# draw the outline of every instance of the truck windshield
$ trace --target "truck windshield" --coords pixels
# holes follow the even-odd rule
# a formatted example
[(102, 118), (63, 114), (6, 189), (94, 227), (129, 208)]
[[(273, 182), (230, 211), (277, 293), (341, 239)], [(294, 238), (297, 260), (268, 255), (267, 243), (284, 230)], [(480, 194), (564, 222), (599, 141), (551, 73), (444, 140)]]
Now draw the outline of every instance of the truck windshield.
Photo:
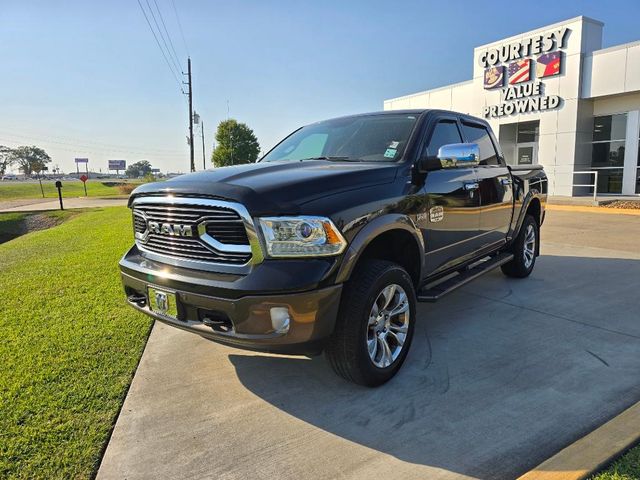
[(301, 128), (285, 139), (267, 154), (261, 161), (298, 161), (316, 159), (343, 161), (364, 161), (391, 162), (401, 158), (417, 119), (417, 115), (397, 114), (377, 114), (342, 118), (320, 122)]

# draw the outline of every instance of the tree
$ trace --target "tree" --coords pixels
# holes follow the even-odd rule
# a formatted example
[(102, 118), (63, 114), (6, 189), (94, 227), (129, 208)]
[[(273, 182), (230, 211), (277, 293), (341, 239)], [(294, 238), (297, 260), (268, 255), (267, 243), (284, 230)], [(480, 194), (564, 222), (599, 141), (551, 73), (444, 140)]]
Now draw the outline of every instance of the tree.
[(212, 155), (212, 161), (215, 167), (251, 163), (257, 160), (260, 150), (260, 146), (253, 130), (243, 123), (239, 123), (234, 119), (229, 119), (221, 122), (218, 126), (215, 137), (217, 145)]
[(140, 176), (145, 176), (151, 173), (151, 166), (150, 162), (146, 160), (143, 160), (132, 164), (127, 167), (126, 171), (126, 175), (131, 178), (136, 178)]
[(14, 162), (18, 164), (19, 169), (23, 171), (25, 175), (30, 175), (35, 172), (39, 173), (43, 171), (47, 168), (46, 165), (51, 162), (50, 156), (41, 148), (34, 146), (20, 146), (12, 150), (11, 157)]
[(0, 146), (0, 176), (3, 176), (5, 174), (8, 167), (16, 161), (13, 157), (13, 151), (11, 148), (1, 145)]

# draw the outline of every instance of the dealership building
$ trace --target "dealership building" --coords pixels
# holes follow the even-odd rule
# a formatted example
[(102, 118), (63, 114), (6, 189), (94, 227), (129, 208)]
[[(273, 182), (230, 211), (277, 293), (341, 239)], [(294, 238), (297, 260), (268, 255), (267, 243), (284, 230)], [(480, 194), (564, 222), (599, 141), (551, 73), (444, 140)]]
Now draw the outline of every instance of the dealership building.
[(597, 195), (640, 195), (640, 41), (602, 49), (603, 22), (581, 16), (474, 48), (473, 57), (473, 78), (468, 81), (384, 101), (384, 110), (422, 108), (432, 108), (452, 110), (484, 118), (490, 123), (500, 141), (507, 163), (515, 165), (542, 164), (549, 177), (549, 193), (553, 195), (574, 196), (591, 194), (594, 189), (583, 186), (597, 182)]

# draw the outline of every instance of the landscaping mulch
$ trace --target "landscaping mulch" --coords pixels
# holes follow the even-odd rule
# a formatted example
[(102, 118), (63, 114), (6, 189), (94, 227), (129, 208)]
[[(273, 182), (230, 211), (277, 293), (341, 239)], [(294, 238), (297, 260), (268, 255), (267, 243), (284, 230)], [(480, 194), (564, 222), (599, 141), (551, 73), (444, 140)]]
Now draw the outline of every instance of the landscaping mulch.
[(621, 201), (616, 201), (602, 205), (602, 207), (608, 208), (629, 209), (640, 209), (640, 200), (619, 200)]

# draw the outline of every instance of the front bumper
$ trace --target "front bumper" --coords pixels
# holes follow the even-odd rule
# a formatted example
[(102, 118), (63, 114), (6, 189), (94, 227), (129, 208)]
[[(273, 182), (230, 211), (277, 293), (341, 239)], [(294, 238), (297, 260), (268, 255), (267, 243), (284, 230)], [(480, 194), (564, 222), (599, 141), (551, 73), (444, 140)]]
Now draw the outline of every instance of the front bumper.
[[(304, 291), (269, 293), (262, 291), (232, 291), (219, 287), (224, 284), (235, 285), (240, 280), (234, 276), (219, 276), (192, 271), (193, 277), (186, 277), (189, 271), (182, 271), (178, 281), (172, 266), (167, 275), (158, 269), (159, 265), (152, 262), (142, 261), (134, 250), (120, 261), (121, 275), (129, 305), (167, 324), (189, 331), (218, 342), (243, 348), (274, 353), (312, 355), (320, 353), (326, 340), (332, 332), (335, 324), (342, 288), (341, 284)], [(176, 294), (178, 309), (178, 320), (149, 309), (148, 286)], [(283, 308), (288, 312), (289, 324), (288, 330), (284, 332), (273, 327), (272, 310), (275, 306), (281, 313)], [(205, 280), (201, 275), (207, 275), (209, 281), (215, 276), (215, 286)], [(211, 325), (211, 319), (218, 320), (216, 325)]]

